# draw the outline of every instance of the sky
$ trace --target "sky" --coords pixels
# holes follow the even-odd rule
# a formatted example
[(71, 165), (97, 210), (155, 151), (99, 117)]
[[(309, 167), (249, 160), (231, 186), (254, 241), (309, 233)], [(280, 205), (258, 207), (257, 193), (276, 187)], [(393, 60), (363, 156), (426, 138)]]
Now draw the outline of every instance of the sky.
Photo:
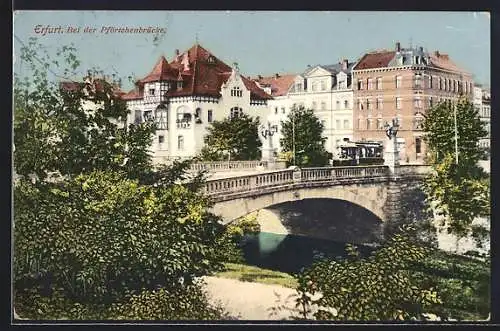
[[(241, 73), (246, 76), (269, 75), (276, 73), (302, 73), (309, 65), (338, 63), (343, 57), (355, 62), (367, 51), (378, 49), (394, 49), (398, 40), (402, 47), (421, 46), (426, 50), (447, 53), (456, 64), (474, 75), (475, 83), (490, 86), (490, 15), (484, 12), (391, 12), (263, 11), (15, 11), (14, 16), (14, 72), (26, 75), (26, 67), (19, 58), (19, 48), (34, 36), (53, 57), (58, 47), (72, 44), (78, 49), (77, 56), (81, 62), (80, 79), (89, 68), (99, 68), (109, 75), (114, 74), (122, 79), (124, 91), (133, 88), (128, 76), (140, 79), (147, 75), (162, 54), (170, 62), (176, 49), (185, 51), (197, 42), (229, 65), (237, 61)], [(166, 29), (164, 34), (145, 33), (141, 34), (101, 33), (102, 27), (154, 27)], [(65, 33), (40, 34), (36, 32), (37, 25), (39, 33), (44, 26), (56, 27), (61, 26)], [(66, 33), (67, 26), (81, 29), (75, 33)], [(98, 29), (93, 33), (83, 32), (86, 26)], [(50, 70), (59, 74), (58, 69), (54, 67)]]

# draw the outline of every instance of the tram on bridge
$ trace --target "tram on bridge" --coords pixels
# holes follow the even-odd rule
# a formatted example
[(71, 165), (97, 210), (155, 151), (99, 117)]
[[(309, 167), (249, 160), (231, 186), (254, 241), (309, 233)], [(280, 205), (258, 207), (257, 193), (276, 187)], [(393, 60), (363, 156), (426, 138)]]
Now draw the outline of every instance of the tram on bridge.
[(350, 161), (354, 164), (365, 163), (371, 163), (366, 161), (372, 161), (375, 163), (383, 163), (383, 145), (381, 142), (373, 141), (361, 141), (355, 142), (349, 141), (345, 141), (337, 147), (337, 153), (333, 155), (332, 164), (336, 163), (341, 162), (345, 163)]

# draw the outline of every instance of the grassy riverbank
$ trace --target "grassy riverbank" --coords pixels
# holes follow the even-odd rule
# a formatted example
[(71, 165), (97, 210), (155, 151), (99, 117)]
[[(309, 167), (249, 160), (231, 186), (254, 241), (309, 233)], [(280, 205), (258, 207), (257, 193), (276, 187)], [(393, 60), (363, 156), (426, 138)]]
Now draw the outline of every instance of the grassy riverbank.
[(297, 282), (292, 275), (282, 272), (280, 272), (248, 265), (232, 263), (225, 263), (226, 270), (218, 273), (214, 276), (223, 278), (236, 279), (242, 281), (255, 282), (259, 283), (279, 285), (294, 289), (297, 287)]

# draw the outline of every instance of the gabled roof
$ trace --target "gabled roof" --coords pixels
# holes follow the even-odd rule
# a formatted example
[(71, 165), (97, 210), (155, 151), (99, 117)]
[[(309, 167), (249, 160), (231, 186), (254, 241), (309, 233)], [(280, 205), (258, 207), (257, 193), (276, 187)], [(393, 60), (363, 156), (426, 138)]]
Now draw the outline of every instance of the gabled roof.
[(294, 84), (295, 79), (299, 74), (286, 74), (282, 75), (276, 74), (277, 75), (265, 77), (259, 76), (253, 80), (263, 87), (266, 86), (270, 86), (271, 90), (271, 96), (281, 96), (286, 95), (291, 86)]
[[(90, 83), (90, 81), (74, 82), (76, 81), (63, 81), (59, 83), (60, 90), (69, 91), (77, 91), (86, 85), (94, 83), (93, 84), (96, 90), (103, 91), (104, 89), (105, 80), (100, 78), (96, 78)], [(115, 96), (122, 96), (126, 93), (122, 91), (117, 85), (105, 82), (110, 85), (112, 91)]]
[(387, 67), (391, 61), (394, 57), (396, 53), (395, 51), (381, 51), (379, 52), (367, 53), (362, 57), (354, 67), (353, 70), (357, 70), (370, 69), (376, 68)]
[(311, 72), (316, 68), (321, 68), (325, 70), (334, 75), (339, 74), (337, 73), (343, 72), (347, 74), (349, 74), (355, 64), (354, 62), (348, 62), (347, 68), (345, 71), (343, 68), (343, 64), (341, 63), (332, 64), (328, 65), (316, 65), (309, 68), (303, 73), (303, 75), (307, 75)]
[(171, 80), (177, 80), (178, 71), (170, 66), (164, 56), (162, 55), (148, 76), (139, 81), (142, 83)]
[[(178, 89), (175, 85), (167, 92), (167, 96), (205, 96), (220, 97), (220, 92), (221, 86), (230, 78), (233, 69), (197, 43), (188, 50), (175, 56), (169, 64), (162, 56), (157, 63), (150, 74), (138, 82), (139, 88), (131, 91), (125, 95), (125, 99), (129, 100), (142, 98), (142, 93), (141, 86), (146, 82), (160, 80), (169, 80), (174, 82), (178, 81), (179, 74), (182, 75), (182, 88)], [(246, 87), (250, 91), (252, 99), (271, 99), (272, 97), (259, 88), (253, 81), (241, 75), (241, 79)]]

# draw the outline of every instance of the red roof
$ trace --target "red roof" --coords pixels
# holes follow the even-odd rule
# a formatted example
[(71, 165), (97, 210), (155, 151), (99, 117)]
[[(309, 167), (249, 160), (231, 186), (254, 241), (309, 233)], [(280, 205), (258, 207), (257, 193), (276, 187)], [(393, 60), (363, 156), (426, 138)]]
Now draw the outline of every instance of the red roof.
[[(77, 91), (83, 87), (88, 83), (86, 82), (62, 81), (64, 82), (60, 82), (60, 88), (66, 91)], [(94, 85), (97, 90), (102, 91), (104, 90), (104, 80), (98, 78), (93, 81)], [(113, 91), (115, 96), (121, 96), (125, 95), (125, 92), (121, 91), (119, 87), (115, 85), (111, 85), (112, 91)]]
[(178, 71), (170, 66), (164, 56), (161, 56), (160, 58), (149, 75), (139, 81), (142, 83), (152, 82), (157, 81), (176, 80), (178, 75)]
[(293, 84), (297, 74), (287, 74), (283, 75), (276, 75), (268, 77), (262, 77), (260, 76), (254, 80), (262, 86), (267, 85), (271, 85), (271, 96), (279, 96), (286, 95), (289, 89)]
[[(207, 96), (220, 97), (220, 90), (222, 85), (227, 81), (231, 74), (232, 68), (217, 58), (212, 54), (201, 46), (197, 44), (185, 52), (180, 54), (174, 58), (170, 64), (162, 57), (155, 66), (150, 74), (138, 82), (140, 88), (145, 82), (158, 81), (163, 79), (177, 82), (180, 73), (182, 76), (182, 88), (178, 90), (175, 86), (167, 92), (167, 96)], [(272, 97), (266, 93), (255, 84), (255, 82), (243, 76), (241, 77), (246, 88), (250, 90), (252, 99), (271, 99)], [(134, 89), (123, 96), (125, 100), (139, 99), (143, 96), (140, 90)], [(185, 65), (187, 61), (188, 66)]]
[(396, 53), (395, 51), (385, 51), (379, 52), (369, 53), (365, 54), (355, 66), (352, 70), (356, 70), (371, 69), (376, 68), (387, 67), (390, 62), (394, 57)]
[(430, 58), (431, 64), (435, 66), (436, 67), (446, 70), (453, 71), (464, 72), (464, 70), (459, 67), (448, 58), (450, 57), (446, 54), (441, 54), (437, 53), (430, 54)]

